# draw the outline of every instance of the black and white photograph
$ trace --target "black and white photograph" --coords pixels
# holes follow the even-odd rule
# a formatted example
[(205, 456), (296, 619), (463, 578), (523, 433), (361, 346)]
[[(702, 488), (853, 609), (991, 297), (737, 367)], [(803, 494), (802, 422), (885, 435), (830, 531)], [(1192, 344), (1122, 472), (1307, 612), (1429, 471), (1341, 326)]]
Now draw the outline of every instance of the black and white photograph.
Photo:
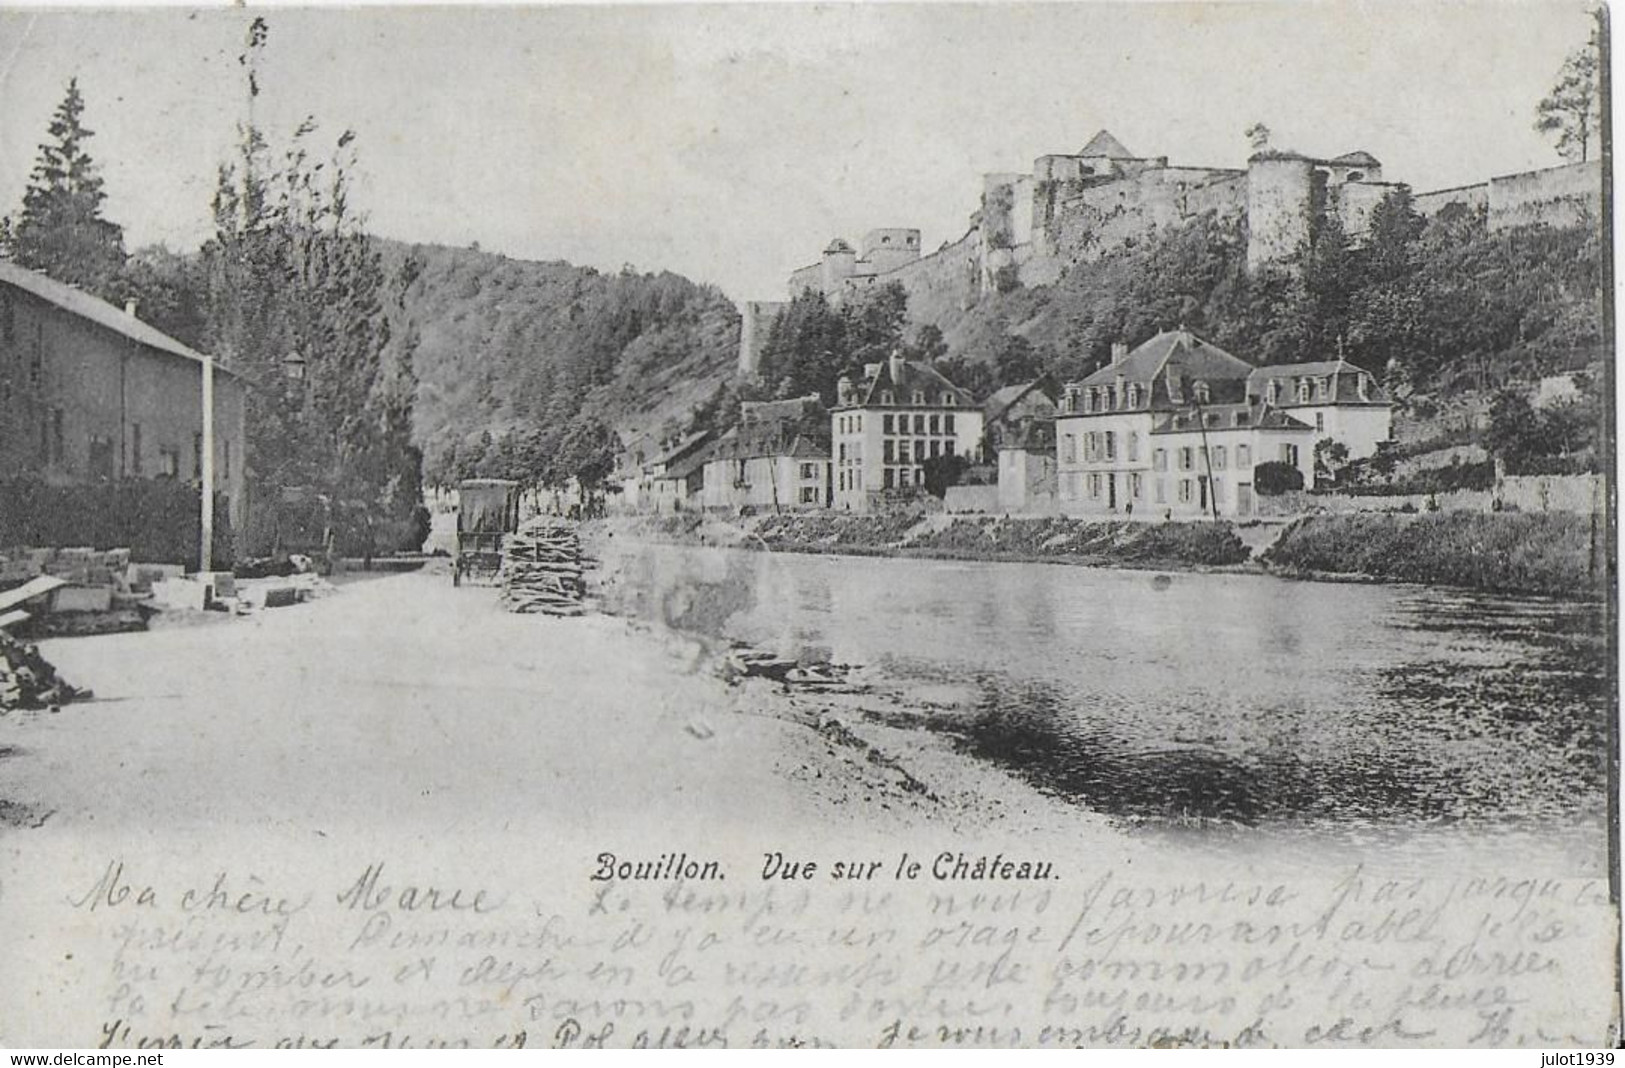
[(1621, 1042), (1613, 211), (1609, 10), (1592, 3), (868, 3), (37, 6), (0, 2), (0, 1048), (33, 1050), (675, 1048), (1507, 1048), (1611, 1051)]

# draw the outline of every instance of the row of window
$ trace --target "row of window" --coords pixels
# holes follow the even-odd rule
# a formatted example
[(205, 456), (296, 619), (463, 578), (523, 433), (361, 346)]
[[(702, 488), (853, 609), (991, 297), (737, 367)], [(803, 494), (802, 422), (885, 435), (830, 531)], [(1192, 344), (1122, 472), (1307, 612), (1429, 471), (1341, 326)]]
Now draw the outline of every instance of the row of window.
[[(942, 391), (938, 398), (938, 406), (945, 407), (958, 407), (958, 396), (950, 391)], [(915, 406), (924, 406), (928, 404), (928, 397), (925, 390), (912, 390), (910, 403)], [(896, 405), (895, 393), (891, 390), (882, 390), (879, 399), (879, 404), (886, 406)]]
[[(1333, 376), (1320, 376), (1316, 378), (1294, 378), (1296, 401), (1302, 405), (1313, 401), (1330, 403), (1333, 398)], [(1278, 405), (1286, 390), (1287, 380), (1271, 379), (1267, 387), (1266, 396), (1269, 404)], [(1369, 400), (1371, 376), (1361, 373), (1356, 376), (1357, 395), (1361, 401)]]
[(944, 455), (954, 455), (956, 442), (952, 439), (913, 440), (912, 447), (910, 439), (888, 439), (883, 442), (883, 462), (906, 464)]
[[(888, 490), (925, 485), (924, 468), (915, 466), (887, 466), (882, 469), (882, 488)], [(837, 487), (840, 492), (863, 490), (863, 471), (859, 469), (838, 471), (837, 478)]]
[[(1143, 400), (1149, 400), (1150, 389), (1134, 382), (1120, 388), (1114, 385), (1069, 388), (1063, 398), (1062, 409), (1068, 412), (1097, 413), (1139, 409)], [(1280, 405), (1290, 383), (1297, 403), (1332, 402), (1334, 389), (1332, 375), (1313, 378), (1271, 379), (1266, 388), (1267, 402), (1272, 406)], [(1209, 382), (1198, 380), (1191, 383), (1192, 400), (1198, 404), (1211, 404), (1211, 391)], [(1370, 399), (1371, 376), (1362, 373), (1355, 376), (1358, 398), (1364, 402)], [(1169, 399), (1176, 404), (1183, 403), (1183, 391), (1177, 378), (1168, 378)]]
[[(1089, 432), (1083, 435), (1083, 458), (1085, 462), (1110, 461), (1117, 459), (1118, 435), (1115, 431)], [(1077, 435), (1065, 433), (1062, 437), (1061, 450), (1061, 460), (1067, 464), (1078, 460)], [(1129, 431), (1122, 435), (1126, 449), (1127, 460), (1138, 460), (1139, 448), (1139, 432)]]
[[(1112, 474), (1071, 472), (1064, 476), (1060, 487), (1063, 500), (1087, 499), (1098, 502), (1104, 501), (1108, 507), (1131, 507), (1136, 502), (1144, 502), (1146, 481), (1140, 473), (1128, 473), (1121, 483), (1114, 482)], [(1225, 503), (1225, 481), (1219, 477), (1197, 476), (1172, 480), (1172, 494), (1179, 504), (1195, 504), (1203, 508)], [(1165, 478), (1151, 479), (1153, 504), (1170, 504), (1170, 480)], [(1241, 489), (1249, 488), (1250, 483), (1239, 483)]]
[[(916, 413), (912, 417), (912, 433), (916, 435), (945, 433), (951, 435), (955, 434), (955, 416), (950, 413), (939, 416), (935, 414), (928, 415)], [(910, 434), (910, 416), (906, 414), (892, 415), (888, 414), (883, 416), (883, 434)]]
[[(1223, 413), (1207, 411), (1201, 413), (1200, 422), (1193, 414), (1175, 414), (1172, 418), (1173, 429), (1193, 428), (1199, 425), (1210, 428), (1219, 428), (1224, 426)], [(1230, 425), (1234, 427), (1245, 427), (1251, 425), (1251, 412), (1243, 407), (1233, 413)]]
[[(1214, 446), (1210, 448), (1200, 447), (1181, 447), (1174, 451), (1178, 469), (1182, 471), (1201, 469), (1224, 470), (1229, 465), (1230, 453), (1226, 446)], [(1250, 444), (1235, 445), (1234, 455), (1236, 467), (1240, 469), (1248, 469), (1252, 463)], [(1168, 470), (1168, 449), (1153, 449), (1152, 466), (1155, 471)], [(1288, 446), (1295, 450), (1296, 446)]]
[[(956, 434), (955, 414), (936, 414), (914, 413), (911, 419), (908, 413), (882, 415), (883, 434)], [(836, 416), (836, 433), (841, 435), (862, 433), (863, 418), (861, 413)]]
[[(882, 441), (883, 448), (882, 463), (909, 464), (944, 455), (956, 455), (957, 440), (951, 438), (919, 439), (897, 438), (887, 438)], [(838, 442), (836, 448), (836, 461), (841, 465), (861, 463), (863, 454), (861, 442)]]
[[(1121, 387), (1114, 385), (1069, 388), (1063, 399), (1062, 410), (1067, 412), (1098, 413), (1136, 410), (1149, 401), (1152, 387), (1134, 383), (1129, 383)], [(1211, 404), (1211, 390), (1208, 381), (1197, 380), (1192, 383), (1192, 398), (1196, 404)], [(1179, 379), (1170, 377), (1166, 380), (1170, 402), (1178, 404), (1184, 401), (1183, 390)]]
[(885, 467), (883, 471), (883, 489), (908, 488), (916, 485), (921, 486), (925, 485), (923, 468), (909, 467)]
[[(63, 408), (51, 407), (41, 413), (37, 451), (38, 462), (43, 466), (61, 466), (66, 460), (66, 440)], [(116, 475), (115, 446), (111, 436), (92, 433), (88, 439), (88, 473), (93, 477), (111, 479)], [(145, 451), (143, 447), (143, 429), (141, 423), (131, 423), (130, 429), (129, 475), (140, 477), (145, 475)], [(180, 452), (178, 448), (161, 444), (157, 450), (158, 462), (154, 475), (158, 477), (180, 478)], [(193, 437), (193, 477), (201, 480), (203, 465), (203, 434), (195, 433)], [(222, 439), (220, 480), (231, 479), (232, 448), (230, 439)]]
[[(1178, 470), (1212, 469), (1221, 471), (1229, 466), (1232, 453), (1225, 445), (1208, 447), (1186, 446), (1173, 451)], [(1113, 461), (1117, 458), (1116, 437), (1114, 432), (1084, 434), (1084, 461)], [(1249, 469), (1253, 463), (1250, 444), (1239, 444), (1234, 447), (1234, 462), (1238, 469)], [(1279, 461), (1296, 467), (1299, 459), (1299, 447), (1294, 444), (1281, 444), (1278, 456)], [(1169, 467), (1169, 450), (1164, 448), (1152, 449), (1151, 464), (1154, 471), (1166, 471)], [(1138, 433), (1128, 431), (1125, 435), (1125, 460), (1138, 461)], [(1075, 435), (1064, 435), (1062, 441), (1062, 462), (1076, 461)]]

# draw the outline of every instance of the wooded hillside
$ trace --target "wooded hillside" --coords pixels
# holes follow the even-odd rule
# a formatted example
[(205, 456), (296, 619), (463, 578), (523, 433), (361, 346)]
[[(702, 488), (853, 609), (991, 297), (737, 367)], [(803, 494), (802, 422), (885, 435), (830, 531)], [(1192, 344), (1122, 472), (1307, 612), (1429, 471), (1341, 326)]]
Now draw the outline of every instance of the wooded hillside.
[(734, 306), (720, 291), (667, 272), (607, 274), (562, 262), (531, 262), (477, 250), (385, 242), (386, 260), (392, 269), (404, 266), (412, 276), (404, 297), (406, 325), (417, 337), (414, 362), (419, 381), (414, 437), (424, 449), (426, 482), (475, 473), (498, 476), (527, 463), (518, 452), (544, 464), (572, 431), (602, 425), (625, 441), (682, 421), (734, 373), (740, 324)]

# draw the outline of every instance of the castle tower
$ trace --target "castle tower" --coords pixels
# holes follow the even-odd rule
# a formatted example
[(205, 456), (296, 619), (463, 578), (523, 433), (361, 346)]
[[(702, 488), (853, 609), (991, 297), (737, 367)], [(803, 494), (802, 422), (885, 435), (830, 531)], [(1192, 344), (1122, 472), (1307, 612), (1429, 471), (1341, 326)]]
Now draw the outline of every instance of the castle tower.
[(754, 377), (759, 373), (761, 353), (773, 320), (788, 303), (781, 301), (750, 301), (744, 303), (741, 309), (740, 343), (737, 370), (740, 377)]
[(1263, 266), (1288, 260), (1309, 242), (1314, 204), (1314, 161), (1292, 152), (1264, 151), (1249, 158), (1247, 175), (1248, 271), (1255, 271)]
[(822, 293), (835, 300), (840, 294), (844, 281), (856, 273), (857, 256), (849, 243), (844, 238), (834, 238), (824, 251), (821, 258), (822, 275)]
[(921, 235), (919, 229), (903, 228), (882, 228), (871, 230), (864, 234), (860, 244), (860, 258), (867, 263), (869, 270), (877, 274), (882, 274), (919, 259)]

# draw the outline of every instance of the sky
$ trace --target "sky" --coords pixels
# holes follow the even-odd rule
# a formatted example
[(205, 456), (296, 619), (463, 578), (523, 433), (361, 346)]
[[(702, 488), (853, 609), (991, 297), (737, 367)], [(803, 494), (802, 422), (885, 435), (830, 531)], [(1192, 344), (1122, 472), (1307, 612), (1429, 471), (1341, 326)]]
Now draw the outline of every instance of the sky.
[(1244, 167), (1247, 126), (1263, 121), (1275, 146), (1324, 157), (1364, 148), (1384, 162), (1384, 176), (1426, 191), (1562, 162), (1532, 119), (1566, 54), (1585, 41), (1591, 21), (1580, 3), (1385, 3), (699, 4), (464, 7), (39, 9), (0, 6), (0, 213), (14, 210), (67, 80), (78, 77), (108, 194), (105, 215), (125, 227), (127, 244), (193, 249), (207, 236), (215, 168), (228, 157), (245, 101), (238, 58), (249, 19), (263, 13), (271, 27), (257, 116), (275, 142), (312, 114), (329, 137), (354, 128), (361, 162), (356, 197), (374, 232), (403, 240), (479, 246), (526, 259), (563, 259), (604, 269), (670, 270), (719, 286), (736, 300), (783, 298), (787, 273), (813, 260), (830, 239), (882, 226), (917, 226), (927, 250), (963, 235), (985, 172), (1028, 172), (1037, 155), (1075, 152), (1100, 128), (1110, 129), (1132, 152), (1186, 165)]

